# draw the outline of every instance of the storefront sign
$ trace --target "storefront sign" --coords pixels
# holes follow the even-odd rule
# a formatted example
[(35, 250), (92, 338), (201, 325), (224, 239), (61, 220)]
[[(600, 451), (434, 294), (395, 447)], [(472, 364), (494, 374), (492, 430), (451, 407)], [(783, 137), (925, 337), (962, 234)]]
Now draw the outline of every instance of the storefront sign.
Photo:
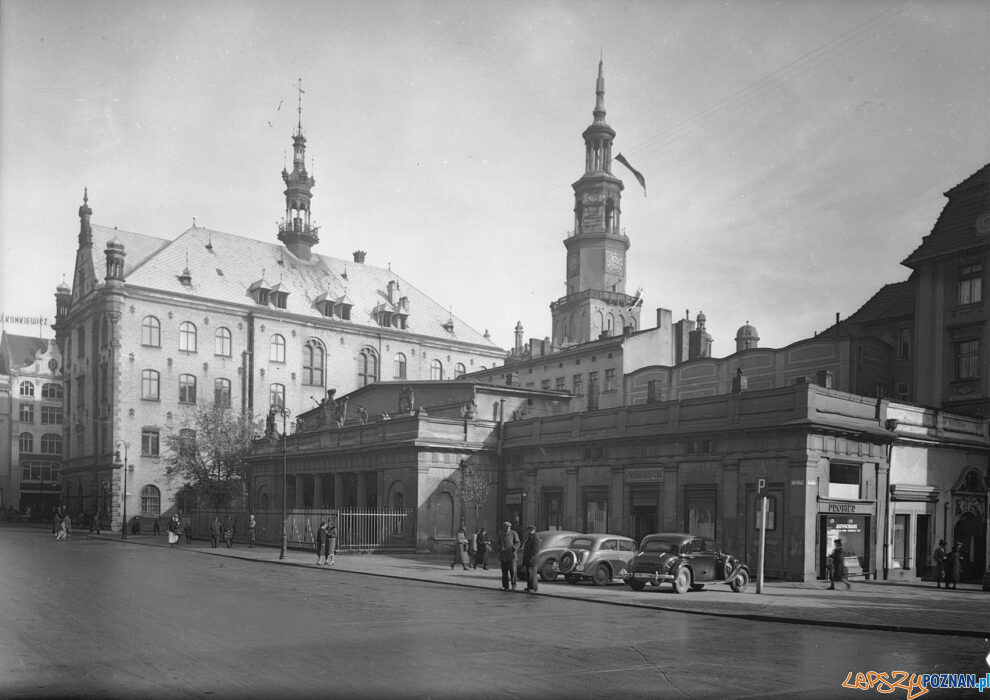
[(868, 515), (874, 513), (875, 508), (873, 503), (840, 503), (823, 501), (820, 505), (820, 512), (830, 514), (864, 514)]
[(522, 493), (507, 493), (505, 499), (505, 504), (522, 504)]
[(624, 473), (625, 482), (629, 483), (633, 482), (638, 483), (659, 482), (663, 482), (663, 468), (646, 468), (626, 469)]

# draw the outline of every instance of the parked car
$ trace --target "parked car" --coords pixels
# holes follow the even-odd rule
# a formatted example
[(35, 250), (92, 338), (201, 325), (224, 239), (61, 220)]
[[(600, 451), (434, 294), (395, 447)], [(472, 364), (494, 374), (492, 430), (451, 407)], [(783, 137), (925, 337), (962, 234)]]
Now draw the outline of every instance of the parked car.
[[(540, 547), (537, 555), (535, 567), (542, 581), (555, 581), (559, 572), (557, 563), (560, 556), (567, 548), (574, 537), (581, 533), (571, 531), (557, 530), (536, 532), (540, 543)], [(527, 575), (523, 574), (524, 569), (520, 568), (520, 578), (526, 581)]]
[(573, 537), (567, 549), (562, 552), (558, 561), (558, 570), (570, 584), (583, 579), (591, 579), (595, 585), (604, 585), (616, 578), (623, 577), (627, 564), (635, 553), (635, 541), (627, 537), (608, 534), (581, 534)]
[(645, 536), (640, 543), (637, 553), (629, 563), (623, 579), (633, 590), (642, 591), (647, 583), (658, 587), (665, 582), (669, 582), (676, 593), (684, 593), (689, 590), (700, 590), (707, 584), (727, 584), (736, 592), (744, 592), (750, 580), (750, 572), (747, 566), (739, 559), (722, 551), (718, 544), (711, 538), (683, 533), (659, 533)]

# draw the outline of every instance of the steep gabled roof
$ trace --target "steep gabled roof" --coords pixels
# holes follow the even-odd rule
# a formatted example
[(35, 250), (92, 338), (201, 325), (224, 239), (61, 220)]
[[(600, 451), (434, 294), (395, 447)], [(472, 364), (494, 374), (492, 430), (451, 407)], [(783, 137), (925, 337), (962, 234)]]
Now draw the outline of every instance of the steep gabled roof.
[[(497, 348), (490, 340), (455, 317), (452, 332), (443, 329), (451, 314), (427, 295), (390, 270), (316, 254), (308, 261), (299, 259), (280, 243), (263, 241), (195, 226), (185, 231), (173, 241), (93, 225), (94, 258), (101, 254), (109, 240), (115, 238), (125, 245), (125, 280), (128, 286), (157, 290), (165, 293), (236, 305), (257, 305), (251, 293), (252, 285), (263, 279), (275, 290), (287, 292), (285, 312), (317, 319), (324, 318), (316, 303), (319, 297), (354, 300), (349, 323), (380, 329), (374, 310), (387, 299), (389, 282), (396, 283), (392, 300), (408, 297), (409, 309), (406, 330), (412, 333)], [(191, 283), (185, 285), (179, 278), (188, 269)]]
[(856, 328), (911, 318), (915, 308), (915, 285), (913, 279), (897, 283), (887, 284), (877, 292), (853, 314), (818, 334), (820, 336), (846, 337), (859, 334)]
[(990, 233), (986, 232), (978, 233), (976, 229), (977, 218), (990, 211), (990, 164), (988, 164), (943, 194), (949, 199), (930, 233), (924, 237), (921, 244), (901, 263), (912, 268), (936, 256), (956, 253), (969, 249), (985, 246), (990, 242)]

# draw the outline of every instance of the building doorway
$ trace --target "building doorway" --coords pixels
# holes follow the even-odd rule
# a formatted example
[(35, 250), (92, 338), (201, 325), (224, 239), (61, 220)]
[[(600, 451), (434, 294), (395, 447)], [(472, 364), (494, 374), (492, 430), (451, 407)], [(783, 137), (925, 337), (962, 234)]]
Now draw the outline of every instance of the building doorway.
[(630, 493), (630, 536), (638, 541), (646, 535), (659, 532), (659, 498), (658, 487), (654, 486), (632, 487)]
[(985, 521), (973, 513), (969, 512), (963, 514), (956, 524), (953, 530), (953, 542), (961, 543), (963, 556), (961, 577), (962, 581), (981, 581), (986, 564), (985, 553), (986, 548)]

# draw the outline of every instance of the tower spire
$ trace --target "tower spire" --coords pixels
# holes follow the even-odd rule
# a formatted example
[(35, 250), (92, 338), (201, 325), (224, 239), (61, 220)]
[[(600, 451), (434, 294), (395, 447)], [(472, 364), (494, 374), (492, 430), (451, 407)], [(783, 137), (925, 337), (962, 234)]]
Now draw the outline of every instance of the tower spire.
[(595, 124), (605, 124), (605, 118), (606, 112), (604, 104), (604, 75), (603, 58), (600, 58), (598, 74), (596, 85), (596, 104), (593, 112)]
[(313, 226), (311, 220), (311, 208), (312, 188), (315, 184), (315, 180), (307, 171), (305, 165), (305, 150), (306, 140), (301, 125), (301, 99), (305, 91), (301, 88), (301, 77), (297, 83), (298, 97), (297, 109), (298, 115), (297, 126), (293, 134), (293, 169), (291, 173), (283, 168), (282, 177), (286, 187), (284, 194), (286, 198), (285, 218), (279, 225), (278, 237), (295, 256), (304, 260), (310, 259), (312, 246), (319, 242), (318, 227)]

